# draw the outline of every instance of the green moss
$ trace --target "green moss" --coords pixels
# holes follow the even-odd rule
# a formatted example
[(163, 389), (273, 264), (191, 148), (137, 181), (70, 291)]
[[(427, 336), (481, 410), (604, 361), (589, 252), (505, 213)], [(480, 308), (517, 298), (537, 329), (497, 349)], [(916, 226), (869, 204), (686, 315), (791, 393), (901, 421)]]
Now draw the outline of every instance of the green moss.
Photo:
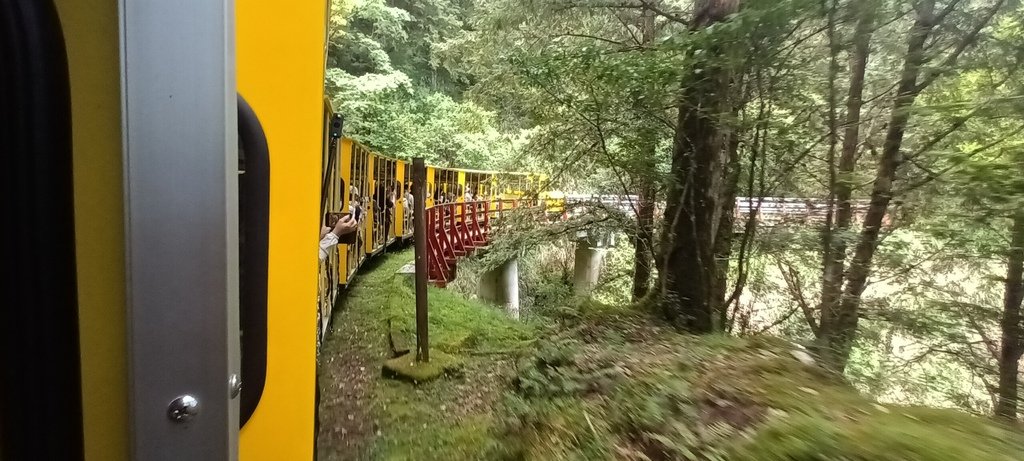
[(490, 454), (495, 442), (490, 436), (491, 419), (486, 417), (476, 417), (465, 420), (460, 424), (437, 423), (417, 426), (402, 426), (388, 431), (386, 437), (380, 438), (371, 455), (373, 459), (393, 461), (450, 461), (473, 460), (488, 461), (494, 459)]
[(384, 376), (416, 383), (424, 383), (439, 378), (445, 374), (457, 371), (462, 364), (458, 359), (443, 352), (435, 350), (430, 353), (430, 362), (421, 362), (416, 360), (416, 354), (411, 352), (384, 362), (383, 371)]
[[(366, 336), (366, 345), (380, 360), (412, 374), (419, 383), (415, 387), (396, 380), (380, 379), (372, 384), (371, 423), (376, 427), (368, 456), (374, 460), (493, 460), (501, 442), (493, 436), (494, 419), (490, 400), (495, 398), (508, 378), (498, 377), (509, 370), (508, 364), (498, 362), (507, 354), (491, 354), (495, 351), (515, 351), (525, 347), (535, 335), (536, 325), (514, 320), (498, 309), (434, 287), (428, 289), (431, 362), (427, 367), (414, 365), (407, 357), (388, 360), (387, 325), (390, 319), (393, 335), (407, 347), (415, 345), (415, 300), (413, 288), (397, 270), (412, 259), (412, 252), (408, 250), (375, 257), (360, 274), (337, 308), (345, 313), (346, 329)], [(437, 373), (436, 367), (446, 368), (446, 357), (460, 363), (460, 372), (447, 379), (429, 381), (421, 372)], [(324, 352), (325, 358), (338, 352), (329, 346)]]
[[(495, 439), (493, 430), (494, 420), (489, 404), (467, 412), (465, 398), (479, 388), (464, 377), (455, 377), (450, 379), (436, 380), (412, 387), (402, 382), (391, 380), (381, 380), (375, 388), (373, 413), (379, 432), (368, 458), (376, 460), (421, 460), (425, 461), (474, 460), (496, 460), (495, 450), (500, 447), (500, 441)], [(464, 366), (464, 376), (474, 376), (484, 374), (480, 361), (468, 357)]]
[[(537, 327), (535, 323), (520, 321), (511, 318), (503, 311), (487, 304), (463, 297), (457, 293), (430, 286), (428, 290), (428, 318), (430, 342), (432, 347), (453, 353), (505, 351), (524, 347), (536, 335)], [(343, 298), (341, 309), (353, 309), (355, 320), (379, 332), (382, 342), (386, 336), (385, 325), (391, 320), (393, 333), (409, 345), (414, 344), (415, 332), (415, 299), (413, 287), (403, 281), (406, 277), (396, 272), (412, 258), (412, 251), (406, 250), (396, 253), (383, 255), (370, 261), (371, 267), (357, 277), (351, 290)]]
[[(487, 304), (462, 297), (457, 293), (430, 286), (428, 290), (428, 321), (431, 346), (450, 352), (503, 350), (517, 347), (534, 335), (535, 328), (533, 324), (512, 319), (503, 311)], [(372, 288), (361, 291), (374, 296), (373, 304), (384, 307), (367, 313), (383, 323), (391, 320), (395, 334), (410, 338), (415, 338), (415, 297), (413, 287), (403, 281), (405, 277), (395, 273), (412, 254), (406, 251), (388, 257), (385, 263), (366, 277), (359, 286), (374, 284)]]
[(885, 411), (874, 409), (859, 413), (855, 412), (843, 418), (826, 418), (819, 415), (793, 415), (778, 418), (759, 431), (750, 442), (740, 444), (729, 458), (737, 460), (760, 460), (799, 461), (808, 460), (891, 461), (919, 460), (936, 461), (1004, 461), (1019, 460), (1024, 452), (1024, 436), (989, 421), (946, 410), (891, 407)]

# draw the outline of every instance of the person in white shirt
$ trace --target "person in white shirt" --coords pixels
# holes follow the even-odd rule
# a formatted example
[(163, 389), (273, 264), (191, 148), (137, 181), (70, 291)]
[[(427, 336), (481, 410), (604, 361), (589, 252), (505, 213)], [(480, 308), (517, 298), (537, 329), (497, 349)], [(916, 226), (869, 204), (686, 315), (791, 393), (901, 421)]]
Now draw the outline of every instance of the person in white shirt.
[(324, 225), (320, 233), (319, 256), (320, 261), (324, 260), (329, 256), (329, 251), (337, 245), (341, 236), (357, 231), (358, 225), (358, 221), (353, 218), (352, 215), (346, 215), (339, 219), (336, 223), (333, 229)]

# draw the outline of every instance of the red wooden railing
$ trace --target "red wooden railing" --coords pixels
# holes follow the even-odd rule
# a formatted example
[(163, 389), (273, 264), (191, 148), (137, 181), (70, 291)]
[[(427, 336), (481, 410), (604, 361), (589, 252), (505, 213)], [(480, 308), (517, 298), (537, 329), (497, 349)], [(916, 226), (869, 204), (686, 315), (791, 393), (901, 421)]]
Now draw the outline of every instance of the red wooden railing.
[(505, 211), (520, 207), (528, 201), (517, 199), (497, 199), (490, 200), (437, 204), (425, 209), (427, 240), (428, 280), (438, 286), (444, 286), (455, 278), (457, 260), (488, 244), (492, 224), (504, 216)]

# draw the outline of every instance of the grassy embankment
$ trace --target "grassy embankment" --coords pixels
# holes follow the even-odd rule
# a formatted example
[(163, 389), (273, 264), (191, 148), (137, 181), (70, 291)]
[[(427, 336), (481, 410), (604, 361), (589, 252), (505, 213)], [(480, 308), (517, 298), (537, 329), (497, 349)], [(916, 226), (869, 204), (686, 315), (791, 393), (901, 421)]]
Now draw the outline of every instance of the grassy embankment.
[[(384, 460), (579, 460), (612, 459), (637, 460), (1019, 460), (1024, 453), (1024, 435), (1012, 428), (954, 411), (877, 404), (817, 367), (800, 362), (796, 346), (774, 338), (692, 337), (666, 329), (648, 315), (620, 307), (570, 302), (515, 322), (501, 311), (445, 290), (430, 289), (431, 345), (463, 363), (455, 375), (417, 386), (376, 376), (367, 396), (374, 425), (367, 457)], [(413, 335), (413, 298), (411, 286), (394, 273), (412, 257), (405, 252), (388, 257), (354, 286), (335, 324), (335, 336), (354, 329), (365, 333), (377, 368), (388, 356), (386, 333), (389, 318), (395, 335), (411, 347)], [(324, 357), (333, 353), (331, 338)]]

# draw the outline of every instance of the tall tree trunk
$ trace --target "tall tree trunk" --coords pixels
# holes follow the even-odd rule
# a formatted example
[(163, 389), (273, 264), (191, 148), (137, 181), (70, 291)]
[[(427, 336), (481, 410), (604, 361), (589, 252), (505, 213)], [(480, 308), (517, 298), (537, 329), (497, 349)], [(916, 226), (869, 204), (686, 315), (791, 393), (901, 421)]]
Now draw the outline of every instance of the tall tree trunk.
[(632, 298), (634, 302), (639, 300), (646, 296), (649, 291), (653, 266), (652, 256), (653, 252), (655, 195), (656, 190), (652, 181), (648, 180), (640, 187), (636, 236), (634, 241), (635, 245), (635, 257), (632, 292)]
[[(819, 310), (821, 314), (818, 332), (818, 340), (826, 340), (833, 332), (832, 328), (838, 315), (838, 306), (842, 291), (844, 270), (847, 246), (845, 239), (852, 222), (852, 174), (855, 168), (859, 142), (860, 121), (866, 66), (870, 51), (870, 42), (873, 19), (873, 11), (867, 1), (861, 0), (854, 4), (857, 19), (853, 39), (853, 46), (849, 61), (850, 79), (846, 105), (845, 127), (836, 180), (832, 184), (835, 203), (838, 207), (833, 226), (827, 236), (822, 289)], [(819, 342), (819, 346), (828, 345)]]
[[(683, 82), (673, 147), (672, 175), (667, 200), (663, 238), (663, 265), (659, 271), (662, 305), (665, 315), (679, 327), (694, 333), (706, 333), (713, 331), (714, 286), (718, 269), (715, 259), (715, 242), (723, 208), (722, 197), (726, 173), (727, 153), (722, 120), (731, 112), (729, 89), (731, 78), (728, 61), (721, 49), (711, 49), (704, 60), (694, 64), (687, 72)], [(697, 2), (692, 29), (701, 29), (720, 21), (738, 10), (739, 0), (702, 0)]]
[[(635, 182), (639, 184), (639, 202), (637, 212), (637, 227), (634, 242), (635, 256), (632, 291), (632, 300), (635, 302), (646, 296), (649, 291), (653, 266), (654, 213), (657, 188), (653, 179), (656, 175), (656, 163), (655, 158), (659, 134), (654, 128), (644, 127), (642, 165), (639, 177)], [(648, 46), (654, 43), (656, 28), (654, 11), (645, 8), (641, 14), (640, 22), (642, 46)], [(643, 107), (645, 102), (637, 97), (636, 106), (640, 113), (651, 109)]]
[(837, 371), (845, 370), (859, 322), (861, 296), (866, 286), (882, 223), (892, 196), (892, 186), (899, 168), (904, 160), (901, 151), (904, 134), (911, 116), (911, 110), (915, 100), (922, 88), (917, 83), (925, 58), (924, 45), (933, 25), (935, 0), (924, 0), (917, 6), (917, 17), (909, 35), (906, 56), (898, 86), (878, 167), (872, 189), (870, 204), (864, 219), (863, 227), (847, 275), (847, 283), (843, 292), (837, 312), (830, 327), (830, 334), (826, 339), (828, 346), (821, 351), (826, 364)]
[(1019, 212), (1014, 215), (1011, 233), (1011, 244), (1008, 252), (1003, 311), (1001, 319), (1001, 345), (998, 363), (999, 378), (998, 383), (998, 398), (995, 409), (996, 416), (1015, 422), (1017, 417), (1019, 392), (1018, 387), (1018, 377), (1019, 363), (1024, 352), (1024, 325), (1022, 325), (1021, 304), (1024, 293), (1024, 234), (1024, 213)]
[(837, 174), (835, 161), (839, 130), (837, 109), (838, 101), (837, 78), (840, 70), (839, 61), (839, 55), (842, 50), (842, 46), (837, 35), (837, 22), (838, 4), (836, 0), (822, 0), (822, 6), (826, 8), (825, 15), (827, 20), (826, 33), (829, 51), (829, 62), (827, 71), (828, 145), (826, 160), (828, 175), (828, 195), (826, 203), (826, 214), (822, 231), (822, 278), (823, 294), (829, 273), (829, 262), (832, 258), (831, 253), (835, 219)]
[(717, 331), (724, 331), (727, 324), (728, 310), (727, 299), (728, 277), (734, 239), (735, 207), (736, 198), (740, 176), (739, 153), (739, 136), (733, 132), (729, 137), (724, 190), (721, 196), (722, 210), (719, 224), (714, 244), (714, 251), (717, 268), (714, 280), (712, 304), (712, 309), (716, 322), (713, 328)]
[[(835, 158), (839, 132), (837, 109), (838, 101), (836, 80), (839, 72), (839, 57), (842, 47), (837, 36), (837, 21), (836, 17), (838, 6), (836, 0), (824, 0), (821, 5), (826, 8), (825, 14), (827, 21), (826, 32), (829, 50), (829, 62), (827, 71), (828, 135), (828, 148), (826, 160), (828, 175), (828, 194), (826, 215), (822, 231), (822, 297), (824, 298), (831, 284), (830, 277), (830, 263), (834, 258), (832, 253), (834, 240), (836, 232), (834, 228), (835, 220), (837, 177)], [(820, 315), (819, 325), (823, 324), (827, 326), (830, 319), (824, 309), (819, 309)], [(807, 318), (813, 331), (822, 332), (820, 328), (815, 328), (813, 315)]]

